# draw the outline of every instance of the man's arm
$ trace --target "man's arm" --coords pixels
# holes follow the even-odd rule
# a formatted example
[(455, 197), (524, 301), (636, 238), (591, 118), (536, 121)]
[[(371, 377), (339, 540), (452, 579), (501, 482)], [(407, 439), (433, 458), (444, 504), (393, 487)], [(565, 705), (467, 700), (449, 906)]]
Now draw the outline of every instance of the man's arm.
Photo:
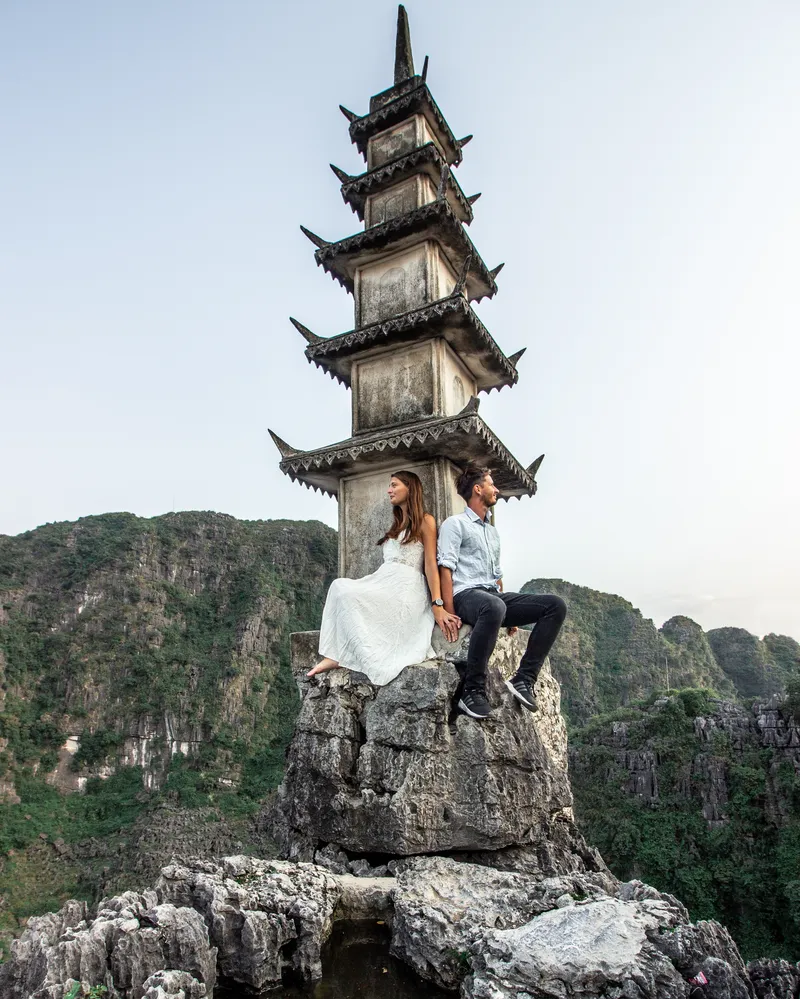
[(461, 545), (461, 535), (455, 518), (451, 517), (444, 521), (440, 528), (437, 547), (437, 558), (439, 569), (441, 591), (445, 609), (450, 613), (454, 615), (452, 574), (458, 564)]
[(455, 614), (453, 599), (453, 591), (452, 570), (444, 566), (440, 566), (439, 571), (441, 591), (445, 609), (451, 614)]

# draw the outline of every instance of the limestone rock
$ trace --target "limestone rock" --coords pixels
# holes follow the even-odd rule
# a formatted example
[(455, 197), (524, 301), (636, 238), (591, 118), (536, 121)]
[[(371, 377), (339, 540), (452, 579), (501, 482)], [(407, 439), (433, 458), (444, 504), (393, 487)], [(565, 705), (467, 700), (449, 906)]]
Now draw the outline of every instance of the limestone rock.
[(350, 855), (377, 854), (400, 856), (458, 850), (496, 851), (520, 844), (541, 851), (548, 874), (586, 865), (597, 863), (574, 827), (567, 767), (566, 729), (560, 714), (559, 689), (546, 666), (535, 687), (540, 709), (531, 714), (510, 696), (502, 680), (515, 669), (524, 648), (522, 637), (501, 635), (488, 676), (487, 692), (494, 714), (482, 723), (454, 712), (453, 705), (460, 681), (454, 664), (439, 659), (406, 668), (391, 684), (377, 689), (358, 673), (337, 669), (309, 682), (303, 677), (316, 645), (316, 634), (293, 635), (293, 669), (301, 687), (302, 702), (285, 776), (266, 821), (286, 857), (312, 861), (317, 850), (332, 842)]
[(715, 923), (690, 924), (685, 907), (673, 898), (637, 881), (621, 885), (605, 873), (580, 873), (549, 878), (492, 870), (442, 857), (412, 858), (397, 867), (391, 949), (422, 977), (445, 989), (460, 990), (465, 999), (515, 999), (522, 994), (536, 999), (563, 999), (568, 996), (638, 999), (680, 999), (688, 995), (687, 979), (701, 970), (708, 976), (707, 999), (749, 999), (753, 994), (745, 968), (727, 930)]
[(144, 982), (155, 972), (169, 967), (184, 971), (212, 991), (216, 978), (216, 949), (210, 945), (207, 928), (200, 915), (192, 909), (159, 903), (155, 892), (149, 891), (142, 894), (132, 892), (101, 902), (95, 917), (91, 917), (84, 903), (69, 902), (58, 912), (30, 919), (24, 935), (12, 944), (10, 959), (0, 969), (0, 994), (5, 999), (26, 999), (34, 994), (44, 999), (63, 996), (69, 981), (107, 986), (110, 994), (126, 999), (138, 999), (143, 993)]
[(397, 886), (394, 893), (394, 918), (392, 930), (392, 952), (407, 963), (422, 977), (445, 989), (456, 989), (469, 969), (474, 947), (487, 927), (508, 928), (524, 924), (534, 916), (555, 907), (558, 899), (566, 893), (579, 897), (605, 897), (606, 875), (589, 874), (544, 878), (495, 870), (442, 857), (412, 858), (397, 867)]
[(747, 968), (757, 999), (796, 999), (800, 992), (800, 967), (785, 960), (771, 960), (766, 959), (749, 962)]
[(224, 858), (216, 863), (198, 862), (190, 866), (172, 865), (165, 868), (157, 884), (158, 897), (175, 905), (192, 907), (203, 915), (212, 942), (217, 949), (220, 975), (256, 991), (280, 984), (284, 968), (290, 968), (306, 980), (318, 979), (322, 975), (321, 949), (332, 928), (334, 912), (342, 894), (337, 882), (328, 871), (313, 865), (261, 860), (244, 856)]
[(143, 984), (143, 999), (198, 999), (205, 999), (207, 992), (206, 986), (187, 972), (170, 970), (162, 970), (149, 977)]

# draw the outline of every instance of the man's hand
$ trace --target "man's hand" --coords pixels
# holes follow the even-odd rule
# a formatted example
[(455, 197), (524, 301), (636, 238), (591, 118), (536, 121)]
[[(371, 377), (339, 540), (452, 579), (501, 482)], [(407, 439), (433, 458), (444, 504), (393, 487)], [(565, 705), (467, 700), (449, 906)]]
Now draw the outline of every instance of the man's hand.
[(443, 633), (447, 641), (452, 643), (456, 641), (458, 637), (458, 631), (462, 624), (461, 620), (457, 615), (450, 613), (443, 607), (434, 606), (433, 610), (434, 616), (437, 624)]

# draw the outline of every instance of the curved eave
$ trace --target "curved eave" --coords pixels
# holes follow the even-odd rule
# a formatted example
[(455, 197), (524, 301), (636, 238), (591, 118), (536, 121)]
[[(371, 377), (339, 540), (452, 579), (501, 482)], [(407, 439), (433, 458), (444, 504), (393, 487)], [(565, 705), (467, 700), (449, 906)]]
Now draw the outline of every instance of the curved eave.
[(358, 472), (391, 468), (401, 462), (430, 460), (436, 458), (447, 458), (459, 467), (472, 460), (493, 468), (493, 478), (505, 499), (534, 495), (537, 487), (536, 481), (508, 450), (477, 414), (425, 420), (404, 426), (359, 435), (321, 449), (293, 454), (280, 462), (280, 469), (293, 480), (335, 496), (341, 478)]
[(461, 148), (453, 133), (425, 83), (421, 82), (418, 86), (383, 105), (365, 116), (356, 119), (348, 126), (351, 139), (361, 154), (366, 157), (367, 145), (371, 137), (401, 122), (415, 113), (421, 113), (425, 116), (444, 152), (450, 165), (456, 165), (461, 162), (462, 156)]
[[(342, 198), (357, 214), (360, 219), (364, 220), (366, 200), (369, 195), (375, 194), (415, 175), (424, 173), (438, 186), (445, 161), (435, 144), (431, 142), (355, 178), (341, 185)], [(455, 215), (465, 224), (469, 224), (473, 218), (472, 208), (452, 172), (448, 171), (447, 186), (448, 202)]]
[(429, 238), (440, 243), (458, 273), (468, 255), (471, 260), (466, 282), (466, 291), (470, 301), (479, 301), (485, 297), (492, 298), (497, 291), (496, 283), (463, 227), (446, 201), (436, 201), (341, 240), (321, 247), (314, 254), (318, 263), (352, 294), (357, 266), (383, 252), (401, 250)]
[(346, 385), (350, 385), (352, 365), (355, 359), (366, 351), (381, 347), (412, 343), (442, 337), (448, 342), (476, 380), (478, 392), (516, 384), (518, 377), (517, 369), (501, 350), (494, 339), (461, 294), (454, 295), (395, 317), (309, 345), (305, 351), (306, 357), (320, 368)]

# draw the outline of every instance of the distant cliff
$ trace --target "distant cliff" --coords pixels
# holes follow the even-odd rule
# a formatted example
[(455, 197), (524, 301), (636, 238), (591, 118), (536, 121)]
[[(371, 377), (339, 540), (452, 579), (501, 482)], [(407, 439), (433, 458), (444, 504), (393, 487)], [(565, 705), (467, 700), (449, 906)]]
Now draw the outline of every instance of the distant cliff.
[(522, 586), (523, 591), (537, 593), (553, 592), (563, 597), (568, 603), (568, 617), (551, 655), (552, 670), (561, 684), (563, 709), (574, 723), (647, 697), (652, 691), (670, 688), (708, 688), (727, 698), (767, 697), (784, 691), (792, 675), (800, 676), (800, 644), (789, 636), (767, 635), (763, 641), (740, 628), (725, 628), (704, 632), (701, 626), (686, 616), (675, 616), (658, 629), (624, 598), (555, 579), (534, 579)]
[(695, 918), (717, 918), (726, 924), (747, 957), (765, 956), (800, 957), (800, 731), (794, 706), (777, 696), (748, 708), (711, 697), (707, 691), (687, 690), (597, 717), (571, 735), (570, 764), (576, 814), (582, 833), (598, 848), (616, 876), (640, 878), (680, 897)]
[(552, 668), (561, 685), (564, 709), (573, 722), (582, 721), (599, 712), (603, 712), (645, 697), (652, 691), (672, 687), (709, 687), (721, 694), (735, 696), (735, 688), (715, 657), (707, 637), (699, 625), (687, 617), (673, 617), (660, 630), (629, 602), (618, 596), (604, 593), (556, 579), (533, 579), (522, 587), (523, 591), (537, 593), (552, 592), (562, 596), (568, 604), (568, 617), (551, 655)]
[(92, 775), (104, 776), (119, 765), (142, 767), (148, 787), (162, 783), (176, 754), (203, 758), (208, 778), (227, 787), (271, 766), (278, 778), (295, 708), (295, 692), (287, 666), (288, 633), (317, 626), (326, 589), (336, 570), (336, 533), (321, 524), (284, 521), (246, 522), (215, 513), (179, 513), (144, 520), (125, 513), (84, 518), (74, 523), (51, 524), (19, 536), (0, 538), (0, 663), (5, 698), (2, 706), (3, 774), (7, 797), (13, 797), (14, 774), (24, 767), (52, 774), (50, 779), (65, 790), (78, 788)]

